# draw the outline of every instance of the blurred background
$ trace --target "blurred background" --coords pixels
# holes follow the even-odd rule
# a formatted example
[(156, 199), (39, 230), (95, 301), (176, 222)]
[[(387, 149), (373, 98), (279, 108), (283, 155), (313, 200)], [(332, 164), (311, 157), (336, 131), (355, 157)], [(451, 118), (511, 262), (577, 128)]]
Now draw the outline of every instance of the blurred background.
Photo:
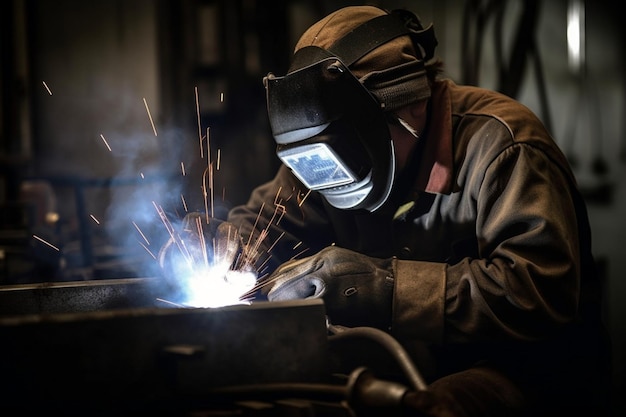
[(279, 164), (267, 123), (262, 79), (269, 71), (283, 76), (297, 38), (313, 22), (344, 5), (370, 4), (388, 8), (406, 8), (418, 14), (425, 25), (433, 21), (439, 42), (437, 53), (445, 62), (446, 75), (460, 83), (493, 88), (517, 99), (538, 113), (571, 162), (588, 203), (595, 254), (603, 273), (606, 323), (612, 335), (615, 416), (626, 413), (623, 397), (626, 392), (626, 306), (626, 254), (623, 241), (626, 236), (626, 169), (624, 28), (616, 0), (423, 0), (386, 1), (252, 0), (8, 0), (0, 3), (0, 285), (149, 276), (154, 273), (154, 256), (167, 235), (161, 215), (179, 217), (192, 210), (208, 210), (218, 218), (234, 205), (244, 203), (253, 187), (271, 178)]

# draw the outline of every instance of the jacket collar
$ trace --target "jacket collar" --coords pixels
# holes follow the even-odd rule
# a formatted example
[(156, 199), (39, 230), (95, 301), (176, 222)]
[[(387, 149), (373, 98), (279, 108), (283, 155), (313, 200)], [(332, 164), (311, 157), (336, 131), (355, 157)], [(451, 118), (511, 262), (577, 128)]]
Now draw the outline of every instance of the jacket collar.
[(436, 81), (432, 86), (430, 119), (428, 131), (424, 138), (425, 142), (415, 186), (416, 191), (424, 191), (429, 193), (450, 194), (453, 188), (453, 162), (451, 98), (448, 83), (444, 81)]

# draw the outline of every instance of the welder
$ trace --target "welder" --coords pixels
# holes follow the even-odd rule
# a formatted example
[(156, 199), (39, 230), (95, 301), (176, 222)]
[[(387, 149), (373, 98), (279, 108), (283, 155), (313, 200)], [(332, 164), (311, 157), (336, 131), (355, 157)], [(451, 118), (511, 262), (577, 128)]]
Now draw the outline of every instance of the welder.
[(287, 75), (268, 74), (264, 79), (270, 124), (282, 164), (273, 180), (254, 189), (247, 204), (231, 209), (228, 219), (247, 241), (261, 230), (268, 232), (258, 246), (260, 282), (267, 284), (254, 296), (271, 301), (322, 298), (331, 324), (352, 327), (374, 327), (390, 333), (407, 348), (426, 377), (430, 391), (444, 393), (465, 416), (559, 415), (586, 412), (599, 416), (606, 412), (604, 398), (607, 345), (600, 314), (600, 283), (592, 255), (590, 230), (585, 205), (568, 162), (542, 123), (527, 107), (500, 93), (472, 86), (462, 86), (445, 77), (443, 63), (435, 54), (437, 42), (432, 24), (425, 28), (416, 15), (405, 10), (388, 11), (372, 6), (351, 6), (337, 10), (311, 26), (298, 40)]

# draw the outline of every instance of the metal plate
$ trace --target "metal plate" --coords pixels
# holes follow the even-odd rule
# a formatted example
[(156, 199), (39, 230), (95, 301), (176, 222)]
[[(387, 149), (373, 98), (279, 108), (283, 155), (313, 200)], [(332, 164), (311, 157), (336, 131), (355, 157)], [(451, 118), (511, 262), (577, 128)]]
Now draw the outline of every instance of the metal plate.
[(129, 279), (118, 279), (68, 282), (55, 282), (9, 285), (0, 286), (0, 316), (30, 314), (41, 314), (95, 311), (141, 307), (166, 307), (163, 302), (157, 300), (168, 292), (161, 280), (157, 278), (131, 278)]
[[(89, 311), (28, 314), (5, 314), (0, 319), (0, 374), (2, 378), (0, 410), (57, 410), (84, 415), (97, 411), (176, 409), (202, 399), (211, 388), (231, 385), (282, 382), (319, 382), (328, 379), (327, 335), (324, 306), (321, 300), (305, 300), (289, 302), (270, 302), (210, 309), (137, 307), (124, 309), (118, 302), (113, 309), (94, 309), (108, 297), (92, 297), (91, 302), (84, 304), (84, 300), (73, 305)], [(59, 310), (58, 300), (49, 299), (48, 310)], [(56, 296), (31, 293), (33, 299), (41, 300)], [(58, 292), (66, 295), (93, 287)], [(104, 286), (92, 293), (106, 292)], [(141, 292), (142, 287), (126, 287)], [(39, 303), (38, 310), (46, 303)]]

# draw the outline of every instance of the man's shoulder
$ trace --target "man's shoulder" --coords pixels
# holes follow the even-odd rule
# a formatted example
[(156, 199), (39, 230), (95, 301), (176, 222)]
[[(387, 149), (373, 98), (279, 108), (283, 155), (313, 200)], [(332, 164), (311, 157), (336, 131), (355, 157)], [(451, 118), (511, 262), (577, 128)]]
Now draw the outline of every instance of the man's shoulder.
[(457, 84), (450, 80), (441, 80), (441, 92), (446, 95), (449, 101), (453, 128), (453, 140), (458, 154), (461, 147), (461, 154), (468, 152), (489, 159), (499, 154), (513, 145), (521, 145), (530, 146), (544, 153), (564, 167), (568, 165), (560, 149), (543, 123), (537, 115), (525, 105), (514, 99), (499, 92), (480, 87)]
[(471, 130), (481, 130), (487, 125), (491, 126), (490, 132), (500, 131), (509, 137), (507, 139), (516, 142), (523, 142), (540, 138), (551, 141), (550, 135), (542, 121), (532, 110), (522, 103), (500, 92), (482, 87), (458, 84), (448, 78), (438, 81), (439, 86), (436, 90), (440, 97), (440, 102), (448, 102), (454, 125), (458, 126), (461, 120)]
[(453, 114), (460, 115), (479, 115), (492, 116), (505, 119), (512, 118), (527, 118), (535, 120), (539, 120), (532, 110), (522, 103), (513, 98), (494, 90), (478, 86), (458, 84), (450, 79), (444, 79), (437, 82), (441, 84), (441, 92), (445, 94), (449, 97)]

